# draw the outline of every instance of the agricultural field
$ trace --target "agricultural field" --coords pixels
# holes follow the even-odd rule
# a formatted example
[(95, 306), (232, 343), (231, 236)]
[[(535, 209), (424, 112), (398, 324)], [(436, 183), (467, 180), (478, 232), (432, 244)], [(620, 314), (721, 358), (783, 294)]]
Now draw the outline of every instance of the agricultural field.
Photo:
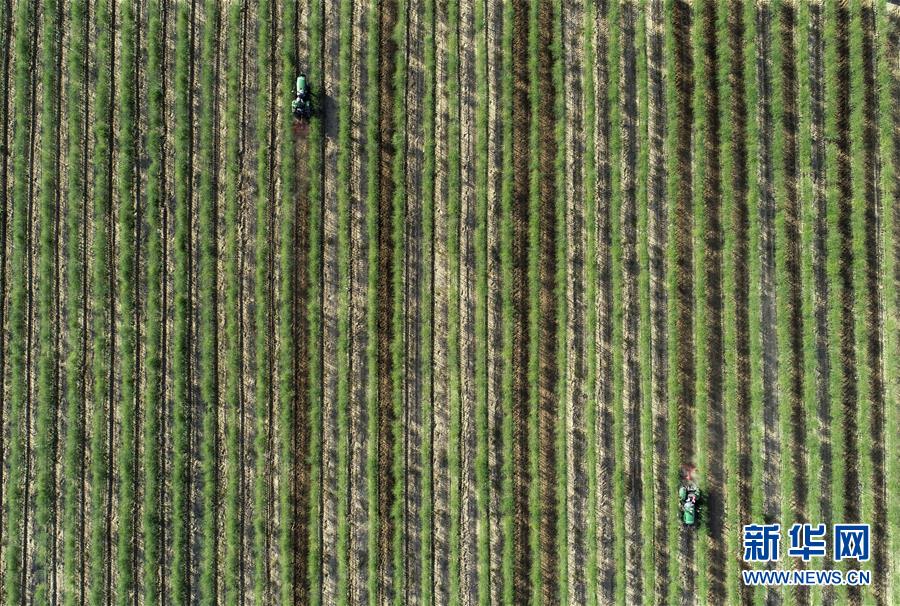
[[(900, 604), (900, 67), (900, 3), (872, 0), (0, 0), (0, 606), (315, 605)], [(869, 572), (869, 585), (762, 587), (745, 583), (744, 572), (766, 570)], [(788, 554), (788, 529), (804, 522), (828, 527), (827, 553), (808, 562)], [(747, 562), (745, 525), (781, 524), (781, 556), (768, 563)], [(870, 525), (870, 558), (838, 561), (830, 529), (840, 523)], [(696, 520), (678, 489), (699, 488)]]

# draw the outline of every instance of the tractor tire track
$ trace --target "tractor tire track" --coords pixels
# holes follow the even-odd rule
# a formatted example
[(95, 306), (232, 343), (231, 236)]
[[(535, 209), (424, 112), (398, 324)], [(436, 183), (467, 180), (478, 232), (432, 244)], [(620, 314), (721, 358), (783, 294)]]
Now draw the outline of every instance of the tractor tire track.
[[(722, 228), (721, 217), (722, 197), (720, 157), (720, 127), (718, 82), (719, 64), (716, 36), (717, 14), (714, 0), (706, 0), (700, 7), (703, 67), (705, 87), (703, 98), (707, 117), (704, 141), (704, 170), (703, 199), (706, 221), (702, 228), (704, 235), (704, 301), (707, 336), (704, 351), (706, 358), (706, 380), (707, 418), (706, 445), (708, 461), (722, 463), (725, 459), (725, 421), (724, 400), (722, 266)], [(708, 472), (709, 484), (707, 493), (708, 529), (707, 575), (708, 580), (706, 603), (723, 604), (726, 597), (725, 572), (725, 465), (712, 463)]]
[[(677, 423), (678, 457), (681, 465), (690, 465), (694, 462), (696, 433), (695, 404), (695, 368), (693, 300), (694, 294), (693, 266), (694, 262), (692, 238), (693, 230), (691, 129), (693, 122), (692, 95), (693, 97), (691, 26), (691, 7), (683, 0), (676, 0), (673, 6), (674, 52), (674, 70), (673, 79), (675, 107), (674, 157), (676, 181), (673, 218), (674, 276), (674, 391), (673, 395), (678, 418)], [(679, 551), (681, 603), (686, 606), (696, 603), (695, 586), (696, 582), (695, 535), (692, 528), (682, 527), (679, 533)]]
[(597, 244), (597, 274), (598, 278), (597, 299), (593, 304), (597, 306), (597, 324), (595, 338), (597, 345), (597, 375), (595, 396), (597, 412), (595, 421), (598, 446), (596, 469), (597, 485), (596, 503), (598, 560), (597, 567), (599, 572), (597, 598), (599, 603), (613, 603), (615, 596), (614, 532), (613, 505), (614, 432), (613, 427), (613, 357), (612, 344), (613, 325), (611, 213), (612, 172), (610, 109), (608, 90), (610, 82), (609, 62), (605, 59), (611, 44), (610, 37), (609, 8), (606, 0), (600, 0), (596, 5), (595, 50), (595, 101), (596, 105), (595, 126), (595, 139), (597, 170), (596, 200), (597, 210), (596, 240)]
[(461, 472), (460, 501), (460, 605), (467, 606), (478, 604), (479, 585), (478, 564), (478, 534), (483, 530), (479, 516), (478, 494), (476, 482), (477, 420), (477, 369), (476, 340), (481, 339), (475, 319), (478, 293), (476, 286), (476, 225), (481, 219), (478, 215), (475, 183), (476, 179), (476, 99), (475, 56), (476, 50), (474, 4), (477, 0), (459, 0), (459, 113), (460, 151), (459, 282), (460, 388), (461, 415), (460, 432), (460, 468)]
[(589, 336), (586, 332), (587, 301), (585, 300), (587, 228), (585, 217), (583, 159), (585, 150), (583, 106), (584, 20), (581, 1), (564, 1), (562, 13), (566, 135), (565, 146), (567, 240), (568, 246), (566, 263), (567, 339), (566, 415), (567, 503), (567, 567), (569, 571), (569, 601), (581, 604), (587, 602), (588, 506), (587, 430), (587, 351)]
[[(875, 40), (876, 30), (874, 8), (872, 0), (866, 0), (860, 5), (862, 26), (863, 125), (864, 216), (865, 286), (863, 297), (868, 389), (870, 451), (872, 470), (870, 489), (874, 498), (872, 530), (875, 537), (888, 537), (887, 490), (885, 471), (885, 393), (882, 292), (883, 247), (881, 231), (883, 209), (880, 187), (881, 162), (879, 144), (879, 112)], [(873, 544), (873, 595), (878, 605), (888, 604), (888, 563), (887, 539), (882, 539)]]
[(666, 261), (668, 238), (667, 164), (665, 148), (666, 133), (666, 95), (664, 47), (665, 41), (665, 22), (662, 0), (651, 0), (647, 7), (648, 65), (648, 142), (649, 148), (648, 207), (648, 245), (650, 288), (651, 394), (653, 457), (653, 495), (654, 511), (653, 554), (655, 577), (654, 590), (654, 603), (660, 605), (667, 602), (670, 578), (668, 532), (672, 489), (669, 476), (668, 353), (667, 323), (668, 305)]
[[(733, 212), (732, 217), (732, 228), (735, 232), (733, 258), (734, 285), (735, 343), (734, 371), (735, 375), (735, 402), (738, 436), (749, 436), (751, 431), (751, 372), (749, 316), (749, 234), (747, 138), (747, 114), (744, 64), (744, 6), (742, 1), (734, 1), (728, 9), (728, 41), (731, 63), (729, 72), (730, 98), (728, 118), (731, 123)], [(737, 522), (739, 527), (751, 522), (752, 492), (752, 460), (750, 440), (738, 439), (737, 444), (738, 457), (737, 476)], [(740, 600), (743, 605), (749, 604), (752, 597), (752, 588), (742, 584), (740, 590)]]
[(363, 129), (368, 118), (366, 103), (371, 75), (367, 72), (368, 40), (366, 33), (371, 11), (378, 9), (371, 2), (355, 2), (353, 9), (353, 56), (351, 76), (351, 141), (351, 223), (350, 360), (350, 500), (349, 595), (351, 604), (365, 604), (369, 602), (368, 585), (369, 555), (369, 501), (372, 497), (369, 491), (367, 458), (369, 450), (369, 401), (370, 382), (375, 380), (377, 369), (368, 367), (368, 354), (371, 337), (368, 333), (368, 317), (376, 311), (368, 308), (369, 294), (369, 255), (370, 245), (367, 229), (370, 214), (373, 209), (368, 208), (369, 184), (366, 174), (368, 158)]

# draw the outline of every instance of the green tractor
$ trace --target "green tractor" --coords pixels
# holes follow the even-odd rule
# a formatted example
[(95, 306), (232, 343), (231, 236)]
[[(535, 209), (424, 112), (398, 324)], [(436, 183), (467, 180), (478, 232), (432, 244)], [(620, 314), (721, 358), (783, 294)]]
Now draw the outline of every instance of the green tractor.
[(679, 490), (679, 507), (683, 524), (690, 527), (695, 527), (699, 524), (700, 516), (702, 494), (695, 481), (696, 467), (689, 465), (682, 468), (682, 481)]
[(296, 96), (291, 105), (292, 110), (294, 117), (303, 122), (308, 122), (312, 115), (312, 105), (310, 88), (305, 74), (301, 73), (298, 77), (296, 83)]

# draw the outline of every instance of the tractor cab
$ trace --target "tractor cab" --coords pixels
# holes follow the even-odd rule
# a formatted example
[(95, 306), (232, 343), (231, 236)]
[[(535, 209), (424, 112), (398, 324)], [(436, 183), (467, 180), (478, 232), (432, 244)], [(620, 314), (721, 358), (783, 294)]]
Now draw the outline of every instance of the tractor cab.
[(682, 479), (678, 494), (679, 496), (679, 507), (683, 524), (686, 526), (694, 527), (698, 525), (700, 517), (701, 492), (696, 482), (696, 468), (692, 466), (685, 466), (682, 470)]
[(305, 121), (309, 121), (312, 115), (312, 109), (311, 94), (305, 73), (301, 73), (298, 77), (296, 83), (296, 96), (291, 105), (292, 111), (294, 115), (298, 120)]

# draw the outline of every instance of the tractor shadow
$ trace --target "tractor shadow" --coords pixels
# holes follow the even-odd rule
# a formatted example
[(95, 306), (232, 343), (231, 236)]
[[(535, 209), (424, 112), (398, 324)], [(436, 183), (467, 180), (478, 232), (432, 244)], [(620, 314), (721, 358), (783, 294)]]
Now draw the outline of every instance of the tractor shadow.
[(321, 92), (312, 95), (311, 99), (313, 115), (318, 115), (322, 121), (324, 134), (327, 139), (336, 139), (338, 134), (337, 107), (337, 102), (334, 97)]

